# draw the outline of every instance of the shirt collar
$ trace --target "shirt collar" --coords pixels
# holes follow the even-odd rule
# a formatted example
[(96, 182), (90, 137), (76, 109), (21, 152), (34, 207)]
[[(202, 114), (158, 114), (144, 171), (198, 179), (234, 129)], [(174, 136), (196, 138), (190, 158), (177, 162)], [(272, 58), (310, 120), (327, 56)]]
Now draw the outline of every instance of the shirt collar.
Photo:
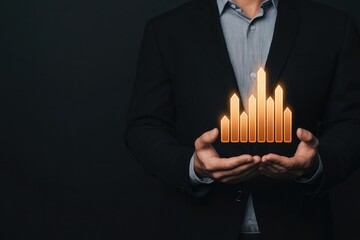
[[(220, 16), (223, 12), (227, 2), (232, 2), (229, 0), (217, 0), (218, 10), (219, 10), (219, 14)], [(276, 10), (277, 10), (278, 5), (278, 1), (280, 0), (266, 0), (261, 4), (264, 4), (266, 2), (271, 1)]]

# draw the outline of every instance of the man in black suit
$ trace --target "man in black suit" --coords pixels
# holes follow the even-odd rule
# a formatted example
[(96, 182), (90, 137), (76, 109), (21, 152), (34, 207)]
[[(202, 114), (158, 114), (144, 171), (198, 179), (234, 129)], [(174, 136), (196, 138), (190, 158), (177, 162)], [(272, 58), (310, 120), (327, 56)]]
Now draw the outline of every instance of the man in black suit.
[[(159, 228), (155, 239), (238, 239), (255, 238), (266, 239), (333, 239), (328, 190), (342, 180), (358, 167), (360, 154), (360, 141), (356, 140), (360, 133), (360, 50), (359, 37), (353, 20), (343, 13), (328, 7), (306, 0), (279, 0), (272, 39), (265, 65), (268, 81), (267, 95), (271, 95), (276, 84), (281, 84), (286, 90), (284, 100), (293, 110), (293, 136), (298, 136), (290, 143), (221, 143), (218, 138), (219, 117), (228, 111), (228, 99), (235, 92), (239, 97), (243, 91), (236, 66), (236, 55), (229, 54), (229, 39), (224, 32), (224, 21), (219, 18), (219, 0), (194, 0), (147, 22), (139, 58), (138, 67), (132, 102), (129, 111), (126, 139), (128, 147), (144, 168), (164, 182), (163, 201), (158, 218)], [(244, 12), (250, 20), (266, 14), (265, 0), (239, 1), (234, 8), (239, 12)], [(256, 214), (256, 231), (244, 235), (242, 228), (251, 213)], [(196, 177), (212, 183), (195, 184), (191, 169)], [(311, 178), (310, 182), (303, 183), (299, 178)]]

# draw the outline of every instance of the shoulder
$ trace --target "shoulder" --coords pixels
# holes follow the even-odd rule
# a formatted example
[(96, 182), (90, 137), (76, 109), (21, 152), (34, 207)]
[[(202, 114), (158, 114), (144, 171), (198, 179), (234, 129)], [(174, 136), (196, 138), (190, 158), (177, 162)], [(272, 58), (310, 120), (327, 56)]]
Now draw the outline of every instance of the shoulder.
[[(356, 22), (354, 18), (347, 13), (341, 10), (335, 8), (331, 6), (321, 3), (309, 0), (285, 0), (286, 1), (296, 1), (297, 3), (298, 9), (302, 17), (302, 20), (305, 26), (316, 29), (320, 32), (325, 33), (341, 40), (341, 36), (345, 35), (349, 28), (353, 31), (357, 31), (356, 26)], [(283, 2), (284, 0), (278, 0)]]
[[(343, 11), (326, 4), (321, 3), (310, 0), (292, 0), (295, 1), (296, 1), (300, 11), (304, 17), (308, 17), (316, 21), (326, 21), (332, 23), (330, 22), (346, 23), (350, 17), (347, 13)], [(291, 0), (284, 0), (287, 1), (291, 1)]]
[(147, 21), (147, 24), (150, 24), (158, 26), (172, 26), (177, 25), (186, 21), (194, 8), (197, 4), (198, 0), (192, 0), (181, 4), (181, 5), (167, 11), (157, 16), (153, 17)]

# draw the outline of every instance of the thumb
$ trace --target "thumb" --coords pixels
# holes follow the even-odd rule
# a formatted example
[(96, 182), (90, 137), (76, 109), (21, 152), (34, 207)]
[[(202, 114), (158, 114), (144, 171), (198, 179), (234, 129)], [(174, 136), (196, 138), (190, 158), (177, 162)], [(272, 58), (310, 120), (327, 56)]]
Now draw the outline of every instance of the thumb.
[(215, 128), (211, 130), (204, 133), (198, 138), (196, 139), (195, 144), (195, 148), (198, 149), (206, 147), (210, 144), (214, 142), (215, 142), (218, 137), (219, 132), (217, 128)]
[(316, 148), (318, 144), (318, 140), (310, 131), (300, 128), (298, 128), (296, 133), (298, 138), (302, 141), (306, 143), (308, 145), (312, 147)]

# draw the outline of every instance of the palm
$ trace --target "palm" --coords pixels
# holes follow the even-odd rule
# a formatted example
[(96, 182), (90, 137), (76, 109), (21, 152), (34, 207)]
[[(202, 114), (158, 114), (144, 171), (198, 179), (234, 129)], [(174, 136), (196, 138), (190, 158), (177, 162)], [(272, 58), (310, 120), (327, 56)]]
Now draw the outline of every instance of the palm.
[(209, 144), (205, 146), (197, 151), (197, 156), (201, 159), (218, 158), (219, 158), (219, 156), (217, 152), (211, 144)]
[(298, 157), (302, 159), (305, 158), (314, 157), (316, 153), (316, 149), (313, 148), (315, 147), (310, 146), (306, 143), (302, 141), (301, 141), (298, 146), (295, 155), (295, 157)]

